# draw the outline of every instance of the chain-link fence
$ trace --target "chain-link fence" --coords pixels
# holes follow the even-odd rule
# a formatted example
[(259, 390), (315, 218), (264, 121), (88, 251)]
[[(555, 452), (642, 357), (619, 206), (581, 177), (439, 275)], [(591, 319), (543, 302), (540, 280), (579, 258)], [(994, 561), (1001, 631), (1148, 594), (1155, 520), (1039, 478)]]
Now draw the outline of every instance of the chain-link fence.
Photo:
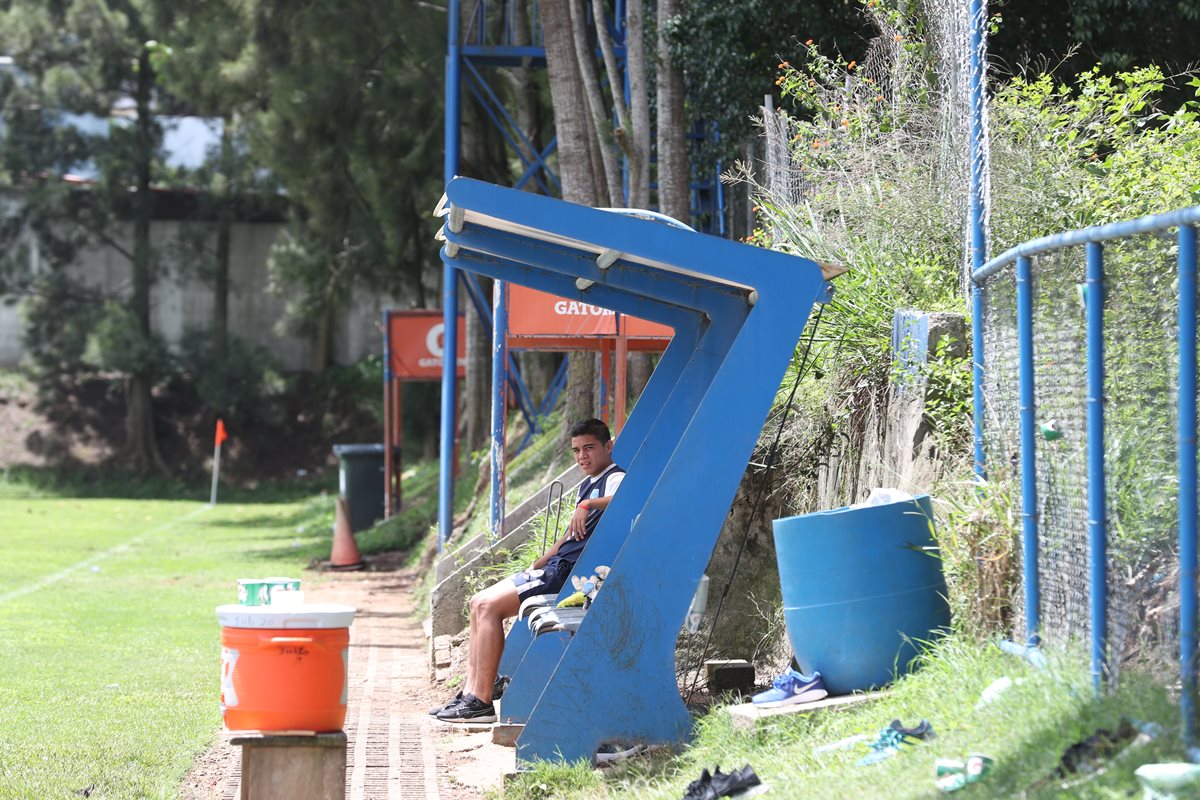
[[(1180, 480), (1178, 444), (1181, 373), (1188, 381), (1188, 369), (1180, 367), (1180, 285), (1195, 286), (1182, 276), (1175, 225), (1200, 219), (1200, 206), (1160, 218), (1157, 224), (1126, 225), (1056, 237), (1016, 248), (1032, 256), (1030, 289), (1035, 470), (1022, 475), (1019, 304), (1014, 251), (981, 270), (984, 307), (982, 344), (986, 470), (991, 483), (1009, 483), (1020, 515), (1026, 515), (1018, 485), (1030, 480), (1038, 498), (1029, 522), (1036, 526), (1037, 564), (1023, 567), (1025, 584), (1036, 581), (1041, 603), (1026, 618), (1044, 640), (1057, 643), (1100, 637), (1106, 658), (1098, 666), (1108, 681), (1118, 680), (1122, 669), (1148, 670), (1165, 679), (1177, 673), (1180, 653)], [(1104, 515), (1107, 569), (1104, 631), (1092, 631), (1090, 583), (1094, 574), (1089, 550), (1090, 498), (1088, 433), (1089, 367), (1088, 305), (1103, 301)], [(1086, 241), (1103, 242), (1103, 292), (1087, 282)]]

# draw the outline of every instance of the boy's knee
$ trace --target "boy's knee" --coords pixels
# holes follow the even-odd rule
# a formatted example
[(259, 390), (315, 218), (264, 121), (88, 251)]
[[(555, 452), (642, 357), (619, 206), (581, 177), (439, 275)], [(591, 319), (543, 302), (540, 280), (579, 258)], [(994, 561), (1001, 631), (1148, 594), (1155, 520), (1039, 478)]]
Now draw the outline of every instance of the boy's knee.
[(477, 618), (489, 618), (501, 615), (502, 599), (493, 594), (486, 594), (482, 593), (473, 597), (471, 601), (472, 614)]

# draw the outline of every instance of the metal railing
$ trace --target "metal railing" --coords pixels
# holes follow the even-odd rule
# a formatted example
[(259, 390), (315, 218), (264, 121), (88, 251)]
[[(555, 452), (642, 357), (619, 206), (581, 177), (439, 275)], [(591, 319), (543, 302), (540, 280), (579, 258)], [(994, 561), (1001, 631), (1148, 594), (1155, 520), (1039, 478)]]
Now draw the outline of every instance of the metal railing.
[(1197, 681), (1197, 387), (1196, 224), (1200, 222), (1200, 205), (1168, 213), (1042, 237), (1013, 248), (974, 271), (972, 292), (976, 468), (980, 478), (985, 477), (983, 379), (985, 372), (983, 331), (984, 285), (988, 278), (1015, 264), (1018, 355), (1019, 433), (1025, 620), (1028, 647), (1037, 647), (1040, 622), (1037, 456), (1034, 357), (1033, 272), (1035, 257), (1075, 246), (1086, 248), (1085, 318), (1086, 322), (1086, 427), (1090, 643), (1092, 685), (1099, 691), (1107, 673), (1108, 556), (1105, 457), (1105, 375), (1104, 354), (1105, 242), (1175, 229), (1178, 277), (1177, 330), (1178, 339), (1177, 458), (1178, 492), (1179, 624), (1180, 707), (1183, 739), (1188, 747), (1194, 743)]

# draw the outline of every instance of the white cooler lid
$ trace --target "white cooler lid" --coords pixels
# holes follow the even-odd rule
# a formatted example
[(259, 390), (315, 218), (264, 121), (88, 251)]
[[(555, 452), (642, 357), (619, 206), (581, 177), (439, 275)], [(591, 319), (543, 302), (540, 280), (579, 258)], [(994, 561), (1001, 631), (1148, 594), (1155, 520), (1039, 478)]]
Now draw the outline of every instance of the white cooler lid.
[(304, 604), (292, 606), (248, 606), (237, 604), (220, 605), (215, 609), (221, 627), (260, 629), (330, 629), (350, 627), (357, 609), (346, 604), (320, 604)]

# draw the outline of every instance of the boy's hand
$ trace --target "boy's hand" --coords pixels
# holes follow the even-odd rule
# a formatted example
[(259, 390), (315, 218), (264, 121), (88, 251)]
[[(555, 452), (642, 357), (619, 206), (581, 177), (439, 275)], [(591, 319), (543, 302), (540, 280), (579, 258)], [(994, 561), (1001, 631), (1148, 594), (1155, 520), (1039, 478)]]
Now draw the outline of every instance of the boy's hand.
[(583, 539), (586, 534), (586, 522), (588, 514), (588, 509), (582, 505), (577, 505), (568, 525), (568, 532), (574, 540), (578, 541)]

